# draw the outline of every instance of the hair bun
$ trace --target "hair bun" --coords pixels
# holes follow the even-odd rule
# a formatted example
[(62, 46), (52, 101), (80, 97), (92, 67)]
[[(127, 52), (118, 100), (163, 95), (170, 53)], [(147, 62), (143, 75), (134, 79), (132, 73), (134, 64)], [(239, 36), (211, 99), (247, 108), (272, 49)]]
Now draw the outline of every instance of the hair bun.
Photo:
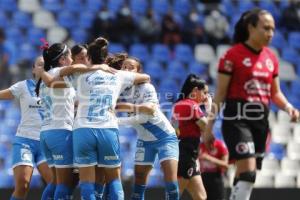
[(95, 39), (95, 41), (94, 41), (97, 46), (102, 46), (100, 47), (107, 46), (108, 46), (108, 40), (102, 37), (97, 37), (99, 38)]

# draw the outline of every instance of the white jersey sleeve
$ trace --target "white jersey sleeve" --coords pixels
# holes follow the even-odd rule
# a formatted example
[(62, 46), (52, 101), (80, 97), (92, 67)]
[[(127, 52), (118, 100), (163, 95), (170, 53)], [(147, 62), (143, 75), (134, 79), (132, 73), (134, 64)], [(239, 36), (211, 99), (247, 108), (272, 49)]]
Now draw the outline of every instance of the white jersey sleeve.
[(22, 82), (18, 82), (11, 86), (9, 89), (13, 95), (14, 97), (19, 99), (22, 94), (25, 90), (23, 89), (25, 89), (24, 85), (24, 81), (20, 81)]
[(119, 83), (121, 86), (121, 92), (123, 92), (126, 88), (130, 88), (134, 83), (135, 77), (136, 79), (136, 74), (131, 72), (123, 71), (118, 71), (118, 73), (116, 75), (118, 76), (120, 83)]

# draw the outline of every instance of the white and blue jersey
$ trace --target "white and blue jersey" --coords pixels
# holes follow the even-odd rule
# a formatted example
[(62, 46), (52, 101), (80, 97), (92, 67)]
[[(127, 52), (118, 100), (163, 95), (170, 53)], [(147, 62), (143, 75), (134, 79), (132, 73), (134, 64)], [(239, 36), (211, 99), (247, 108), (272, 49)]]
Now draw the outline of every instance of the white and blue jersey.
[(120, 166), (120, 148), (118, 134), (118, 122), (114, 112), (117, 100), (121, 92), (127, 87), (132, 86), (135, 79), (135, 74), (121, 71), (115, 74), (112, 74), (100, 70), (82, 74), (75, 74), (71, 76), (64, 77), (66, 82), (76, 88), (79, 103), (74, 124), (73, 147), (74, 145), (74, 161), (76, 166), (81, 167), (97, 165), (103, 167), (115, 167)]
[[(41, 103), (43, 110), (43, 120), (41, 130), (41, 147), (46, 157), (48, 165), (51, 167), (54, 166), (57, 168), (70, 168), (73, 164), (73, 145), (72, 130), (74, 119), (74, 110), (75, 92), (74, 88), (48, 88), (42, 81), (40, 88)], [(48, 73), (54, 77), (59, 76), (60, 67), (57, 67), (50, 70)]]
[(40, 98), (37, 97), (35, 92), (36, 82), (30, 79), (28, 80), (20, 81), (13, 85), (9, 89), (13, 96), (20, 102), (21, 116), (21, 120), (17, 130), (17, 132), (13, 142), (13, 158), (12, 160), (13, 164), (13, 168), (19, 165), (27, 165), (31, 166), (38, 165), (45, 162), (45, 156), (41, 153), (40, 146), (40, 132), (42, 117), (42, 113), (40, 103)]
[(159, 107), (159, 103), (155, 89), (153, 85), (149, 83), (146, 83), (135, 86), (130, 89), (135, 91), (133, 92), (127, 89), (122, 95), (122, 99), (128, 102), (136, 104), (141, 104), (152, 103), (157, 105), (154, 115), (139, 114), (135, 115), (129, 117), (119, 118), (119, 123), (125, 125), (131, 124), (137, 130), (138, 138), (136, 151), (135, 158), (135, 163), (139, 165), (153, 165), (157, 154), (160, 162), (171, 159), (178, 160), (178, 156), (179, 152), (178, 147), (178, 141), (176, 136), (175, 131), (169, 121), (161, 111)]

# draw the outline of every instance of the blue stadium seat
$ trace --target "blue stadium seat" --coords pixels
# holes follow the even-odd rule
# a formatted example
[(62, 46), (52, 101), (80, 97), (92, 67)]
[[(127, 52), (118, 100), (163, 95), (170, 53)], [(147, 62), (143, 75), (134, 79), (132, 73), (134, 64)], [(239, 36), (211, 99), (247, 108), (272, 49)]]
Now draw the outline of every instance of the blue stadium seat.
[(159, 15), (163, 15), (167, 13), (168, 12), (170, 7), (169, 2), (168, 0), (153, 0), (152, 3), (152, 9), (155, 13)]
[(101, 10), (104, 5), (103, 6), (104, 1), (94, 0), (86, 0), (85, 10), (91, 11), (98, 12)]
[(154, 44), (152, 47), (152, 55), (153, 59), (158, 61), (161, 62), (168, 62), (170, 58), (170, 54), (168, 46), (163, 44)]
[(118, 43), (110, 43), (109, 46), (109, 52), (111, 53), (115, 53), (126, 52), (126, 50), (124, 46), (122, 44)]
[(293, 95), (297, 95), (300, 99), (300, 88), (299, 90), (300, 86), (300, 80), (295, 80), (291, 82), (291, 92)]
[(299, 62), (299, 53), (294, 49), (290, 47), (285, 47), (287, 48), (283, 48), (282, 51), (281, 55), (282, 59), (286, 60), (286, 61), (290, 62), (295, 65), (297, 65)]
[(82, 1), (83, 0), (64, 0), (64, 10), (66, 10), (74, 12), (82, 12), (83, 5), (84, 5)]
[(254, 3), (251, 1), (243, 0), (245, 1), (239, 1), (238, 10), (239, 13), (242, 13), (255, 7)]
[(133, 14), (142, 15), (144, 15), (146, 12), (148, 8), (148, 1), (146, 0), (130, 0), (130, 9), (132, 10)]
[(170, 78), (166, 79), (161, 79), (160, 87), (159, 87), (160, 101), (163, 102), (168, 101), (173, 102), (177, 97), (177, 95), (176, 95), (179, 91), (179, 87), (177, 83), (174, 79)]
[(283, 145), (279, 143), (273, 143), (273, 141), (270, 145), (270, 150), (269, 154), (273, 157), (274, 157), (278, 160), (282, 160), (283, 157), (285, 157), (286, 153), (284, 145)]
[(151, 77), (151, 79), (155, 79), (158, 80), (162, 79), (165, 74), (165, 71), (160, 63), (156, 61), (149, 61), (145, 63), (144, 68), (145, 73), (149, 74)]
[(280, 16), (280, 11), (277, 6), (272, 2), (274, 1), (264, 0), (263, 1), (259, 1), (259, 7), (268, 11), (271, 13), (272, 13), (273, 16), (275, 20), (275, 22), (279, 22), (280, 18), (279, 20)]
[(172, 78), (179, 80), (183, 78), (184, 77), (186, 77), (187, 73), (187, 71), (183, 63), (177, 60), (173, 60), (175, 61), (170, 61), (167, 65), (167, 75)]
[(8, 27), (9, 25), (10, 27), (10, 21), (6, 14), (4, 13), (6, 12), (0, 12), (0, 28), (3, 28), (4, 29)]
[(191, 4), (190, 0), (176, 0), (174, 1), (173, 2), (173, 9), (174, 13), (177, 13), (181, 15), (186, 16), (190, 13), (191, 8)]
[(62, 10), (63, 6), (60, 0), (42, 0), (42, 7), (47, 10), (55, 13), (60, 12), (58, 11)]
[(283, 34), (278, 30), (274, 35), (272, 40), (271, 45), (272, 46), (277, 47), (275, 48), (280, 49), (287, 46), (287, 43), (285, 39)]
[(287, 82), (281, 81), (280, 84), (281, 91), (286, 95), (288, 95), (290, 92), (289, 86), (288, 86)]
[(17, 5), (17, 1), (15, 0), (0, 0), (0, 8), (1, 12), (6, 11), (14, 12), (18, 10)]
[(76, 16), (74, 12), (66, 11), (58, 13), (57, 20), (58, 24), (65, 28), (72, 29), (72, 28), (76, 28), (77, 24), (77, 20)]
[(147, 61), (149, 57), (149, 53), (146, 45), (142, 44), (138, 43), (140, 44), (135, 44), (131, 45), (130, 50), (129, 48), (129, 53), (130, 55), (135, 57), (139, 59), (139, 60), (143, 62)]
[(28, 60), (30, 61), (35, 59), (37, 55), (37, 50), (29, 43), (23, 43), (25, 44), (21, 44), (19, 51), (20, 51), (19, 54), (19, 60)]
[(208, 73), (207, 72), (207, 68), (205, 64), (200, 63), (196, 61), (193, 61), (189, 63), (188, 68), (189, 73), (192, 73), (200, 75)]
[(33, 27), (33, 28), (28, 29), (27, 34), (27, 39), (31, 44), (36, 45), (41, 45), (41, 41), (40, 40), (41, 38), (45, 38), (46, 36), (45, 32), (41, 29)]
[(288, 36), (288, 42), (289, 46), (300, 50), (300, 32), (290, 32)]
[(91, 28), (94, 18), (95, 20), (96, 14), (94, 12), (90, 12), (91, 11), (87, 12), (80, 12), (79, 15), (79, 24), (78, 24), (80, 28), (84, 28), (86, 29)]
[(175, 56), (177, 60), (187, 63), (194, 59), (194, 54), (190, 46), (185, 44), (178, 44), (177, 46), (176, 44), (175, 51)]
[(13, 42), (15, 44), (20, 44), (24, 42), (24, 35), (20, 29), (21, 28), (19, 28), (15, 26), (11, 26), (6, 29), (5, 30), (6, 35), (6, 39)]
[(107, 6), (108, 10), (114, 15), (115, 14), (121, 9), (124, 4), (124, 0), (111, 0), (113, 1), (108, 1)]
[(21, 11), (18, 11), (13, 13), (12, 22), (15, 25), (21, 28), (25, 28), (30, 29), (32, 25), (32, 20), (29, 14)]
[(87, 42), (88, 36), (88, 34), (86, 30), (82, 29), (73, 29), (75, 30), (71, 30), (71, 35), (73, 40), (77, 43), (83, 44)]

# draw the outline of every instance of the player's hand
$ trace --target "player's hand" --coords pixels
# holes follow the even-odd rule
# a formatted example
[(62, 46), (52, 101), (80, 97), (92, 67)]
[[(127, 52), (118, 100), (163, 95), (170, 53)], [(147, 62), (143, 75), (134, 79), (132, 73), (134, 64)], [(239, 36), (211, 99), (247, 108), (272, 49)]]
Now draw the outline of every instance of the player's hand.
[(287, 108), (287, 112), (291, 118), (291, 122), (297, 122), (299, 121), (300, 113), (299, 115), (299, 110), (293, 107), (289, 107), (291, 108)]
[(154, 115), (155, 111), (155, 107), (157, 107), (153, 104), (145, 104), (143, 105), (136, 105), (136, 108), (135, 108), (137, 112), (141, 112), (141, 113), (150, 115)]
[(36, 66), (34, 70), (34, 72), (37, 77), (41, 77), (42, 73), (45, 71), (43, 66)]
[(206, 128), (203, 135), (203, 141), (205, 145), (208, 150), (212, 150), (214, 141), (215, 139), (214, 135), (212, 131), (213, 124), (212, 120), (211, 122), (210, 120), (206, 126)]

